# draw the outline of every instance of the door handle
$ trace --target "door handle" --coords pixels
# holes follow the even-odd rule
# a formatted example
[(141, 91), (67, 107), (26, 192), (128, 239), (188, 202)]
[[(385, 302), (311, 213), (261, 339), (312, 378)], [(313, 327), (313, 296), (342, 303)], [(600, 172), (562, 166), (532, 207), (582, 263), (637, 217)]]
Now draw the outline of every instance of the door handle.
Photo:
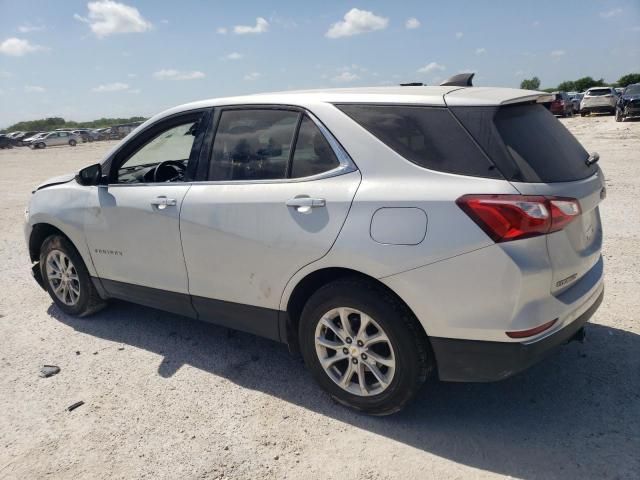
[(177, 200), (172, 198), (168, 198), (165, 196), (158, 196), (150, 201), (151, 205), (157, 206), (160, 210), (164, 209), (168, 206), (176, 206), (177, 204)]
[(286, 201), (286, 205), (289, 207), (294, 207), (298, 212), (303, 213), (309, 213), (312, 208), (325, 207), (326, 205), (326, 201), (325, 199), (305, 197), (296, 197)]

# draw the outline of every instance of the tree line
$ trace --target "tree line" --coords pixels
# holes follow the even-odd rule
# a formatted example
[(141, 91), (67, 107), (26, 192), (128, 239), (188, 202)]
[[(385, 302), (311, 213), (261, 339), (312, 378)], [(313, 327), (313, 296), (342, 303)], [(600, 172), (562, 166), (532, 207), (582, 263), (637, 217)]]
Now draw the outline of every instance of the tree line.
[[(544, 91), (550, 92), (557, 91), (570, 91), (583, 92), (592, 87), (604, 86), (619, 87), (625, 87), (631, 84), (640, 83), (640, 73), (631, 73), (621, 76), (616, 83), (608, 83), (602, 78), (596, 80), (589, 76), (575, 80), (565, 81), (561, 82), (557, 87), (541, 89)], [(530, 79), (525, 79), (520, 83), (520, 88), (531, 90), (540, 90), (540, 79), (536, 76)]]
[(15, 131), (48, 131), (63, 128), (73, 129), (82, 128), (102, 128), (109, 127), (113, 125), (130, 123), (143, 121), (147, 118), (138, 116), (127, 118), (101, 118), (96, 120), (84, 122), (69, 121), (59, 117), (51, 117), (43, 119), (19, 122), (8, 127), (4, 130), (8, 132)]

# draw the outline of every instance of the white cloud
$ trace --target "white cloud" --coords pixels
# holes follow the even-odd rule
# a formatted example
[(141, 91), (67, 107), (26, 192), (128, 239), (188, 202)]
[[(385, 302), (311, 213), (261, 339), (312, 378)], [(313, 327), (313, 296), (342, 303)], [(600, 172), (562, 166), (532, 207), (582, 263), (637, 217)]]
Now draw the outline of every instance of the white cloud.
[(258, 34), (267, 32), (269, 28), (269, 24), (267, 20), (261, 17), (257, 17), (255, 26), (239, 25), (233, 26), (233, 32), (240, 35), (245, 34)]
[(130, 73), (126, 75), (130, 78), (134, 78), (138, 76), (138, 75), (134, 73)]
[(525, 72), (522, 70), (517, 70), (514, 74), (514, 76), (519, 77), (520, 77), (524, 76)]
[(43, 47), (38, 45), (33, 45), (27, 40), (11, 37), (0, 43), (0, 53), (11, 56), (21, 56), (38, 51), (47, 50)]
[(222, 59), (227, 60), (239, 60), (243, 58), (244, 56), (243, 54), (236, 52), (232, 52), (222, 57)]
[(228, 33), (228, 29), (225, 27), (220, 27), (216, 29), (216, 33), (223, 35), (226, 35)]
[(189, 80), (200, 79), (205, 77), (204, 73), (200, 71), (180, 71), (173, 69), (163, 69), (153, 73), (153, 77), (160, 80)]
[(102, 93), (105, 92), (115, 92), (129, 90), (129, 85), (125, 83), (120, 82), (111, 83), (100, 85), (91, 89), (94, 92)]
[(243, 77), (243, 79), (249, 81), (253, 81), (258, 79), (262, 76), (261, 73), (257, 72), (252, 72), (247, 74)]
[(603, 12), (601, 12), (600, 15), (603, 18), (610, 18), (616, 16), (617, 16), (623, 13), (623, 10), (620, 8), (616, 8)]
[(10, 78), (14, 75), (11, 72), (5, 71), (0, 70), (0, 78)]
[(95, 35), (100, 38), (115, 34), (126, 33), (136, 33), (148, 31), (152, 28), (152, 24), (141, 15), (137, 8), (110, 0), (98, 0), (100, 1), (90, 2), (87, 5), (89, 11), (88, 18), (75, 13), (73, 17), (77, 20), (88, 24)]
[(168, 19), (164, 19), (160, 20), (161, 25), (162, 24), (166, 24), (165, 25), (170, 23)]
[(352, 72), (346, 71), (344, 71), (338, 75), (333, 77), (331, 80), (335, 82), (342, 83), (346, 83), (354, 81), (359, 79), (360, 77), (356, 74)]
[(24, 91), (28, 93), (42, 93), (46, 91), (44, 87), (38, 86), (27, 85), (24, 87)]
[(446, 67), (435, 62), (431, 62), (417, 70), (420, 73), (429, 73), (437, 71), (443, 71)]
[(130, 89), (125, 92), (125, 93), (134, 94), (138, 94), (142, 91), (139, 89)]
[(456, 39), (461, 39), (463, 36), (464, 35), (463, 32), (456, 32), (455, 35)]
[(484, 48), (477, 48), (475, 51), (476, 54), (479, 55), (486, 53), (486, 49)]
[(343, 20), (337, 22), (331, 25), (325, 36), (333, 39), (347, 36), (351, 36), (368, 32), (384, 29), (388, 26), (388, 18), (377, 16), (369, 11), (354, 8), (345, 14)]
[(532, 27), (538, 27), (540, 25), (540, 21), (536, 20), (532, 22)]
[(549, 54), (553, 57), (559, 57), (564, 56), (566, 52), (563, 50), (554, 50)]
[(421, 26), (421, 22), (416, 18), (414, 17), (410, 17), (412, 18), (407, 19), (405, 23), (406, 30), (407, 29), (416, 29), (420, 27)]
[(29, 33), (39, 31), (41, 31), (45, 29), (45, 27), (41, 25), (39, 26), (33, 25), (28, 22), (18, 27), (18, 31), (21, 33)]

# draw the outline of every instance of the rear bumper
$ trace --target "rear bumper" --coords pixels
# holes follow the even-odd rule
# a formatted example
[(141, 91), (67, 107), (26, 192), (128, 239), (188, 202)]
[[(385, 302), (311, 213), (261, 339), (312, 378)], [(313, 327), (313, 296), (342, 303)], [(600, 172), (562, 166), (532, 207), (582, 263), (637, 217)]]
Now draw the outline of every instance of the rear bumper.
[(542, 360), (561, 345), (570, 342), (582, 329), (601, 304), (604, 294), (603, 286), (591, 297), (587, 303), (592, 302), (583, 313), (567, 326), (538, 341), (529, 344), (486, 341), (468, 340), (432, 337), (431, 344), (437, 361), (439, 378), (444, 381), (469, 382), (488, 382), (502, 380), (526, 369)]
[(599, 106), (584, 106), (581, 108), (581, 112), (597, 112), (595, 113), (604, 112), (610, 112), (614, 111), (616, 107), (611, 105), (601, 105)]

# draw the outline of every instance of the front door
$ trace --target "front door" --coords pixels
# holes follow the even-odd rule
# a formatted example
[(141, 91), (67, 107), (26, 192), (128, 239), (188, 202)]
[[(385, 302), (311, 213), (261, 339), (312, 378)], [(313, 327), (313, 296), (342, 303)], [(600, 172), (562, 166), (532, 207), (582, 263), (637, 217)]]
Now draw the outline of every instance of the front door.
[(194, 183), (183, 202), (180, 226), (193, 304), (202, 319), (277, 339), (277, 313), (281, 296), (286, 284), (299, 269), (325, 255), (334, 243), (345, 220), (361, 177), (337, 143), (331, 144), (332, 138), (314, 118), (300, 111), (287, 109), (225, 109), (220, 113), (210, 161), (209, 183)]
[(108, 293), (113, 296), (185, 314), (193, 314), (188, 294), (188, 284), (179, 231), (179, 214), (185, 196), (191, 185), (185, 175), (189, 161), (197, 157), (200, 142), (196, 141), (198, 120), (202, 113), (176, 117), (146, 130), (131, 140), (113, 160), (110, 168), (108, 185), (97, 187), (90, 201), (85, 220), (86, 237), (96, 271)]

